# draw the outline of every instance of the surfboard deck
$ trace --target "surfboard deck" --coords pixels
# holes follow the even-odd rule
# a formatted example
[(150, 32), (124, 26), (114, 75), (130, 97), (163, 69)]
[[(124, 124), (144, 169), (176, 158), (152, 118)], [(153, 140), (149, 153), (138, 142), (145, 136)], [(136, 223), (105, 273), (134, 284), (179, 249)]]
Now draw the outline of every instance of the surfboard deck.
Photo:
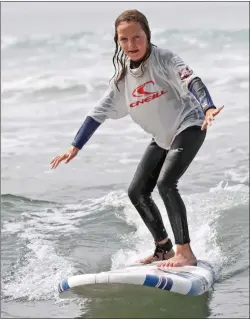
[(189, 296), (197, 296), (202, 294), (211, 289), (214, 282), (214, 275), (212, 266), (207, 262), (199, 260), (196, 266), (172, 267), (165, 267), (159, 268), (157, 265), (162, 262), (155, 262), (148, 265), (140, 264), (135, 264), (128, 267), (97, 273), (73, 276), (63, 280), (59, 283), (58, 288), (60, 295), (65, 294), (65, 292), (71, 291), (74, 293), (79, 293), (87, 297), (98, 297), (102, 296), (123, 294), (124, 290), (131, 289), (135, 290), (141, 287), (139, 290), (141, 291), (143, 287), (157, 288), (163, 290)]

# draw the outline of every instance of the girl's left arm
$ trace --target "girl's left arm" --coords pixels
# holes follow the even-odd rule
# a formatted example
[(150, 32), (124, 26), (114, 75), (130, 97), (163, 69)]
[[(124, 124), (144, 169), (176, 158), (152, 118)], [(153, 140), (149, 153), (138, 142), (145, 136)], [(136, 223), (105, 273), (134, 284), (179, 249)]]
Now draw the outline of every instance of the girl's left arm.
[(184, 93), (187, 90), (192, 93), (201, 105), (205, 114), (208, 109), (212, 108), (216, 109), (216, 107), (207, 88), (200, 78), (194, 73), (193, 69), (188, 66), (179, 56), (173, 54), (173, 56), (170, 60), (169, 65), (169, 71), (173, 78), (174, 82), (180, 87), (180, 91)]
[(199, 102), (203, 109), (205, 114), (205, 118), (204, 122), (202, 126), (202, 130), (206, 128), (208, 124), (210, 126), (215, 116), (225, 107), (223, 106), (216, 108), (216, 107), (207, 88), (200, 78), (199, 78), (189, 66), (185, 64), (183, 60), (178, 56), (172, 53), (172, 55), (167, 64), (168, 66), (168, 72), (170, 79), (177, 90), (179, 91), (180, 95), (187, 93), (187, 91), (191, 92)]

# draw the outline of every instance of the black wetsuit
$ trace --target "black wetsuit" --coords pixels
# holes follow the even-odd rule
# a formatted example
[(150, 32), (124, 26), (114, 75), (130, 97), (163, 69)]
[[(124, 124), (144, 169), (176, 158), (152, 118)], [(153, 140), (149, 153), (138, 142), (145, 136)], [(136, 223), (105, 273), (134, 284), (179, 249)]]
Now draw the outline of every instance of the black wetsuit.
[[(191, 126), (184, 130), (174, 138), (169, 150), (164, 149), (157, 145), (153, 138), (147, 148), (140, 162), (128, 191), (129, 198), (139, 213), (152, 235), (156, 243), (163, 240), (168, 236), (160, 213), (151, 196), (152, 190), (157, 186), (161, 197), (167, 210), (169, 218), (174, 235), (176, 244), (182, 245), (190, 242), (186, 210), (185, 205), (178, 191), (177, 185), (180, 178), (187, 169), (199, 150), (206, 136), (206, 130), (202, 131), (200, 126)], [(206, 87), (200, 78), (196, 77), (188, 84), (188, 89), (196, 98), (199, 101), (205, 113), (210, 108), (216, 108)], [(97, 128), (101, 124), (88, 115), (82, 126), (79, 130), (72, 144), (80, 149), (86, 143)], [(139, 63), (131, 63), (131, 68), (137, 68)], [(167, 251), (172, 247), (171, 240), (169, 242)]]

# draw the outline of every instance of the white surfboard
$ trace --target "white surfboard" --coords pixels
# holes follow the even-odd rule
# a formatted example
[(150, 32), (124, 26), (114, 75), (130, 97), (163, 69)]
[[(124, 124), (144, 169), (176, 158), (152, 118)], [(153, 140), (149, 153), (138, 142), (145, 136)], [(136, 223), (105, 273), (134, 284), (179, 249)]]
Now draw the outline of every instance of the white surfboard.
[(190, 296), (197, 296), (202, 294), (211, 289), (214, 282), (214, 275), (212, 267), (210, 264), (204, 261), (198, 261), (197, 266), (171, 267), (164, 267), (160, 268), (156, 265), (161, 262), (155, 262), (148, 265), (138, 264), (121, 269), (98, 273), (78, 275), (70, 277), (61, 281), (58, 286), (59, 293), (62, 294), (68, 291), (80, 291), (83, 295), (91, 297), (99, 296), (101, 292), (105, 295), (109, 295), (111, 291), (109, 288), (113, 287), (113, 293), (118, 292), (120, 286), (120, 290), (126, 286), (131, 288), (137, 286), (156, 288), (163, 290)]

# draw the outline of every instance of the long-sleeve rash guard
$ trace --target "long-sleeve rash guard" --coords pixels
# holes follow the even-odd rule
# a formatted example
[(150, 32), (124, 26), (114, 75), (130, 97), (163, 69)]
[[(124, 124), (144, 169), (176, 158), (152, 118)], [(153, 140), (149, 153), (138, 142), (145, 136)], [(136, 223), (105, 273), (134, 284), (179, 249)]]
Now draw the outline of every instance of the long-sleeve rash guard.
[(127, 70), (125, 78), (118, 83), (119, 91), (113, 79), (110, 83), (108, 90), (103, 97), (97, 104), (88, 114), (82, 126), (79, 130), (72, 144), (81, 149), (101, 123), (108, 119), (119, 119), (129, 114), (134, 122), (144, 129), (147, 133), (151, 134), (157, 144), (164, 149), (168, 150), (175, 136), (188, 127), (196, 125), (201, 126), (205, 118), (205, 111), (211, 107), (215, 108), (211, 98), (207, 89), (200, 79), (195, 74), (192, 69), (183, 62), (180, 57), (168, 50), (164, 50), (157, 47), (152, 47), (152, 51), (148, 59), (135, 69), (130, 69), (130, 58), (126, 63)]

